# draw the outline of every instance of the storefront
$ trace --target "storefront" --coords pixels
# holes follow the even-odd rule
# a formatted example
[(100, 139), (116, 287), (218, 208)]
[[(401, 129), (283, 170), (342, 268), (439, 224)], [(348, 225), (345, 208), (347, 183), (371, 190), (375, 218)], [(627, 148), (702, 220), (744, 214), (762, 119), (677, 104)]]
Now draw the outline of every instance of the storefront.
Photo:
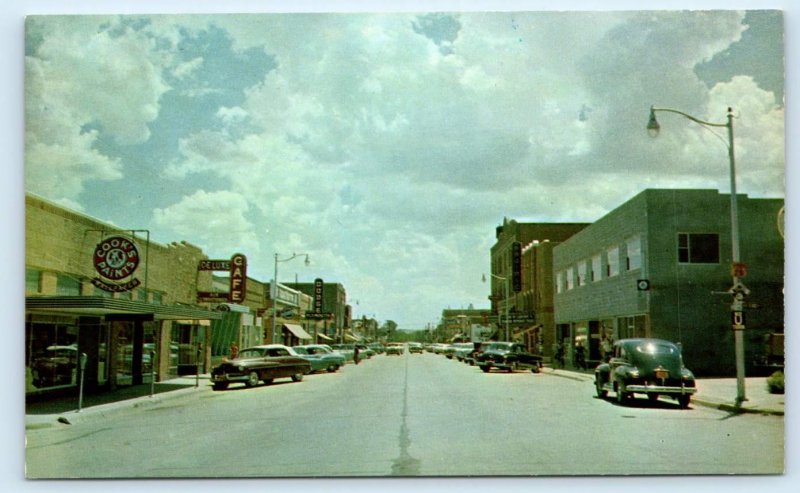
[(202, 308), (177, 305), (162, 305), (143, 302), (103, 297), (81, 296), (31, 296), (26, 298), (26, 328), (25, 333), (26, 395), (57, 391), (69, 392), (77, 387), (82, 377), (87, 392), (109, 390), (119, 387), (161, 380), (177, 372), (181, 360), (191, 364), (194, 369), (203, 371), (209, 366), (210, 348), (210, 331), (198, 330), (213, 320), (220, 318), (220, 314)]

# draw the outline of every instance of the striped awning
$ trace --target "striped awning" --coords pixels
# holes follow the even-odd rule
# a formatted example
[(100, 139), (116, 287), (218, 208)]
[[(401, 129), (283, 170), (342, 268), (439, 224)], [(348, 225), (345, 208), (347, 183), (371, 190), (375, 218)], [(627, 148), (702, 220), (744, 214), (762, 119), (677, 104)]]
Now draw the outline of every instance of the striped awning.
[(334, 339), (322, 333), (318, 333), (317, 336), (320, 339), (328, 341), (333, 341)]
[(312, 339), (312, 336), (305, 331), (300, 325), (292, 324), (283, 324), (283, 327), (287, 329), (299, 339)]

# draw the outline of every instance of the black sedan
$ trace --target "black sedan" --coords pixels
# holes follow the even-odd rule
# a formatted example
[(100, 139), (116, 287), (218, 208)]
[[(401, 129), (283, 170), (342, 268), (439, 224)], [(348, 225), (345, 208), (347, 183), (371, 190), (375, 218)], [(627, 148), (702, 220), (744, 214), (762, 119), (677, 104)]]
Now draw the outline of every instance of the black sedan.
[(518, 343), (508, 342), (489, 342), (483, 344), (479, 353), (475, 356), (476, 364), (485, 372), (489, 372), (493, 367), (511, 372), (521, 369), (529, 369), (534, 373), (540, 372), (542, 365), (542, 356), (529, 352), (524, 345)]
[(681, 408), (687, 408), (696, 389), (695, 378), (692, 372), (684, 366), (680, 348), (675, 344), (666, 340), (637, 338), (618, 340), (613, 347), (613, 352), (608, 362), (601, 363), (595, 370), (595, 384), (597, 396), (604, 399), (609, 392), (615, 392), (617, 403), (624, 404), (636, 394), (644, 394), (654, 402), (662, 394), (676, 399)]
[(301, 381), (304, 375), (311, 372), (311, 363), (298, 355), (289, 347), (277, 344), (246, 348), (239, 352), (236, 359), (226, 361), (212, 369), (211, 380), (215, 390), (226, 390), (231, 382), (242, 382), (248, 387), (255, 387), (261, 380), (268, 384), (276, 378), (290, 378), (296, 382)]

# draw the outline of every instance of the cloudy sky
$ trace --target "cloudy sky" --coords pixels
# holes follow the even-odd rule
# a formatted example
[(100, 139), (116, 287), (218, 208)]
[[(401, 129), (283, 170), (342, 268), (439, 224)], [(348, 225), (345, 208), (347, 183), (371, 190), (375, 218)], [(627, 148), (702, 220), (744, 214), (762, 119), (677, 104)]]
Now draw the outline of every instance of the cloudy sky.
[(524, 221), (595, 221), (645, 188), (685, 187), (729, 190), (726, 146), (714, 134), (676, 115), (660, 114), (662, 134), (651, 139), (645, 130), (650, 105), (678, 108), (703, 119), (724, 122), (728, 105), (735, 109), (738, 191), (754, 197), (784, 197), (784, 97), (783, 20), (779, 11), (512, 12), (417, 10), (413, 13), (300, 13), (224, 15), (28, 16), (25, 27), (25, 190), (124, 228), (148, 229), (158, 243), (185, 240), (201, 247), (212, 258), (228, 258), (236, 251), (248, 256), (250, 276), (266, 282), (272, 278), (273, 254), (309, 253), (310, 267), (299, 260), (280, 264), (280, 281), (323, 279), (344, 284), (355, 314), (394, 320), (405, 330), (437, 322), (443, 307), (488, 307), (488, 284), (483, 283), (496, 226), (506, 217)]

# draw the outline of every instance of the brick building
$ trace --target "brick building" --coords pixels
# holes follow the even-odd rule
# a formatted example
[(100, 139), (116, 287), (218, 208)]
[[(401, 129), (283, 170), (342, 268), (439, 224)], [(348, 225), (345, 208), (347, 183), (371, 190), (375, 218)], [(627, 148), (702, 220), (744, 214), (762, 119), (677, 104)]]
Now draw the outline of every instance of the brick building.
[[(731, 325), (731, 295), (724, 294), (732, 285), (730, 195), (711, 190), (661, 190), (647, 189), (553, 249), (553, 268), (556, 277), (554, 303), (558, 338), (570, 349), (581, 343), (588, 351), (588, 360), (599, 360), (601, 338), (656, 337), (682, 343), (686, 364), (696, 372), (708, 375), (733, 375), (735, 370), (734, 347)], [(745, 346), (748, 371), (753, 371), (756, 362), (761, 360), (765, 339), (772, 333), (783, 333), (784, 305), (783, 294), (784, 246), (776, 221), (783, 199), (753, 199), (741, 194), (737, 198), (739, 212), (741, 259), (749, 268), (743, 283), (752, 291), (747, 298)]]

